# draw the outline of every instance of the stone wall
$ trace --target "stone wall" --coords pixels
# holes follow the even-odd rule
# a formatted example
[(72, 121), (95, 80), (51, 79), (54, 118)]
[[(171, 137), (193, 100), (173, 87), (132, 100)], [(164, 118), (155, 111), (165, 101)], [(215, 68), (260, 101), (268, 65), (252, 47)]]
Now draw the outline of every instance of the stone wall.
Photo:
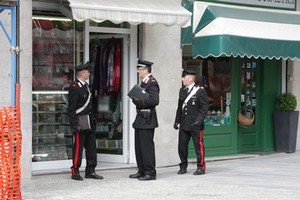
[(178, 164), (179, 160), (177, 152), (178, 136), (178, 132), (172, 128), (175, 118), (175, 114), (177, 107), (178, 94), (181, 86), (181, 72), (182, 54), (180, 46), (180, 27), (178, 26), (167, 27), (162, 25), (145, 25), (144, 28), (143, 37), (142, 57), (147, 60), (155, 62), (152, 68), (152, 73), (156, 78), (160, 86), (160, 103), (157, 109), (159, 125), (155, 132), (156, 158), (158, 167), (159, 166)]

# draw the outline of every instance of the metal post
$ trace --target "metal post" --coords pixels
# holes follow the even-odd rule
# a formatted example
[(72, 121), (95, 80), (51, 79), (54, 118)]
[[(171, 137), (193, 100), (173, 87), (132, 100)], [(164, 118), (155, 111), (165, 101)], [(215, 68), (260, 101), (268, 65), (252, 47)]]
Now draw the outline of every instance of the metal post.
[(16, 45), (16, 6), (12, 6), (14, 7), (11, 7), (11, 64), (12, 62), (11, 69), (11, 105), (15, 106), (16, 103), (15, 98), (15, 93), (16, 75), (16, 50), (17, 52)]

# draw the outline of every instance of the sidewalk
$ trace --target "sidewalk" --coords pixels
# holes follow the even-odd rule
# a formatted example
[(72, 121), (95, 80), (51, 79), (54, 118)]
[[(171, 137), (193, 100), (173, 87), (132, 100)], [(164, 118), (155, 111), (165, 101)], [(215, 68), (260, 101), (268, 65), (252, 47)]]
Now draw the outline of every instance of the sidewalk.
[(128, 200), (142, 199), (161, 200), (190, 200), (194, 199), (209, 200), (251, 200), (255, 199), (272, 200), (287, 200), (300, 199), (300, 151), (290, 154), (282, 153), (278, 153), (267, 155), (244, 157), (237, 159), (222, 159), (221, 157), (217, 159), (207, 159), (207, 171), (206, 175), (198, 176), (191, 175), (195, 169), (195, 164), (189, 164), (188, 173), (183, 175), (177, 175), (178, 166), (159, 168), (157, 170), (157, 180), (153, 181), (139, 181), (135, 179), (129, 179), (128, 175), (136, 172), (136, 168), (128, 168), (96, 171), (100, 174), (104, 176), (104, 180), (96, 180), (86, 179), (80, 182), (71, 180), (69, 173), (60, 174), (35, 176), (30, 180), (24, 180), (22, 183), (22, 194), (24, 200), (97, 200), (113, 200), (117, 199)]

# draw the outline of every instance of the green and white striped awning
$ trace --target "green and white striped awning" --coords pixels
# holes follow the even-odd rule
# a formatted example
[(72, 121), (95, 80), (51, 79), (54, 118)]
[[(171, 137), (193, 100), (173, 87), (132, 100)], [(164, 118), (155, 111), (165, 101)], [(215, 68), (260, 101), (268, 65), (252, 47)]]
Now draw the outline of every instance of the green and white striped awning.
[(205, 58), (210, 56), (215, 57), (225, 56), (242, 57), (247, 57), (277, 59), (300, 59), (300, 16), (299, 12), (255, 8), (200, 2), (194, 2), (193, 15), (193, 36), (192, 40), (193, 52), (193, 57), (200, 57)]

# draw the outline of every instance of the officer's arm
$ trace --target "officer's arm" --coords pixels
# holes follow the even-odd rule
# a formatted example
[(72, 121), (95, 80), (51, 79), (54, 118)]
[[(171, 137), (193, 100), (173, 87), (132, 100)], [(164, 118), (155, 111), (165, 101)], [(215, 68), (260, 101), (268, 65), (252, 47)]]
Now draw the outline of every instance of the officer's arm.
[(176, 112), (175, 123), (179, 124), (180, 122), (182, 110), (182, 106), (184, 99), (180, 96), (182, 96), (181, 94), (182, 88), (179, 92), (178, 104)]
[(150, 86), (147, 91), (149, 95), (143, 100), (143, 106), (146, 107), (154, 107), (158, 105), (159, 103), (159, 87), (156, 83), (154, 86), (154, 84)]
[(68, 114), (71, 128), (78, 126), (78, 121), (76, 116), (76, 112), (79, 93), (77, 92), (76, 87), (70, 86), (69, 88), (68, 105)]
[(206, 92), (205, 89), (201, 89), (199, 90), (200, 92), (199, 99), (198, 103), (199, 101), (199, 108), (198, 115), (196, 121), (200, 123), (202, 123), (204, 120), (207, 114), (209, 107), (208, 97)]

